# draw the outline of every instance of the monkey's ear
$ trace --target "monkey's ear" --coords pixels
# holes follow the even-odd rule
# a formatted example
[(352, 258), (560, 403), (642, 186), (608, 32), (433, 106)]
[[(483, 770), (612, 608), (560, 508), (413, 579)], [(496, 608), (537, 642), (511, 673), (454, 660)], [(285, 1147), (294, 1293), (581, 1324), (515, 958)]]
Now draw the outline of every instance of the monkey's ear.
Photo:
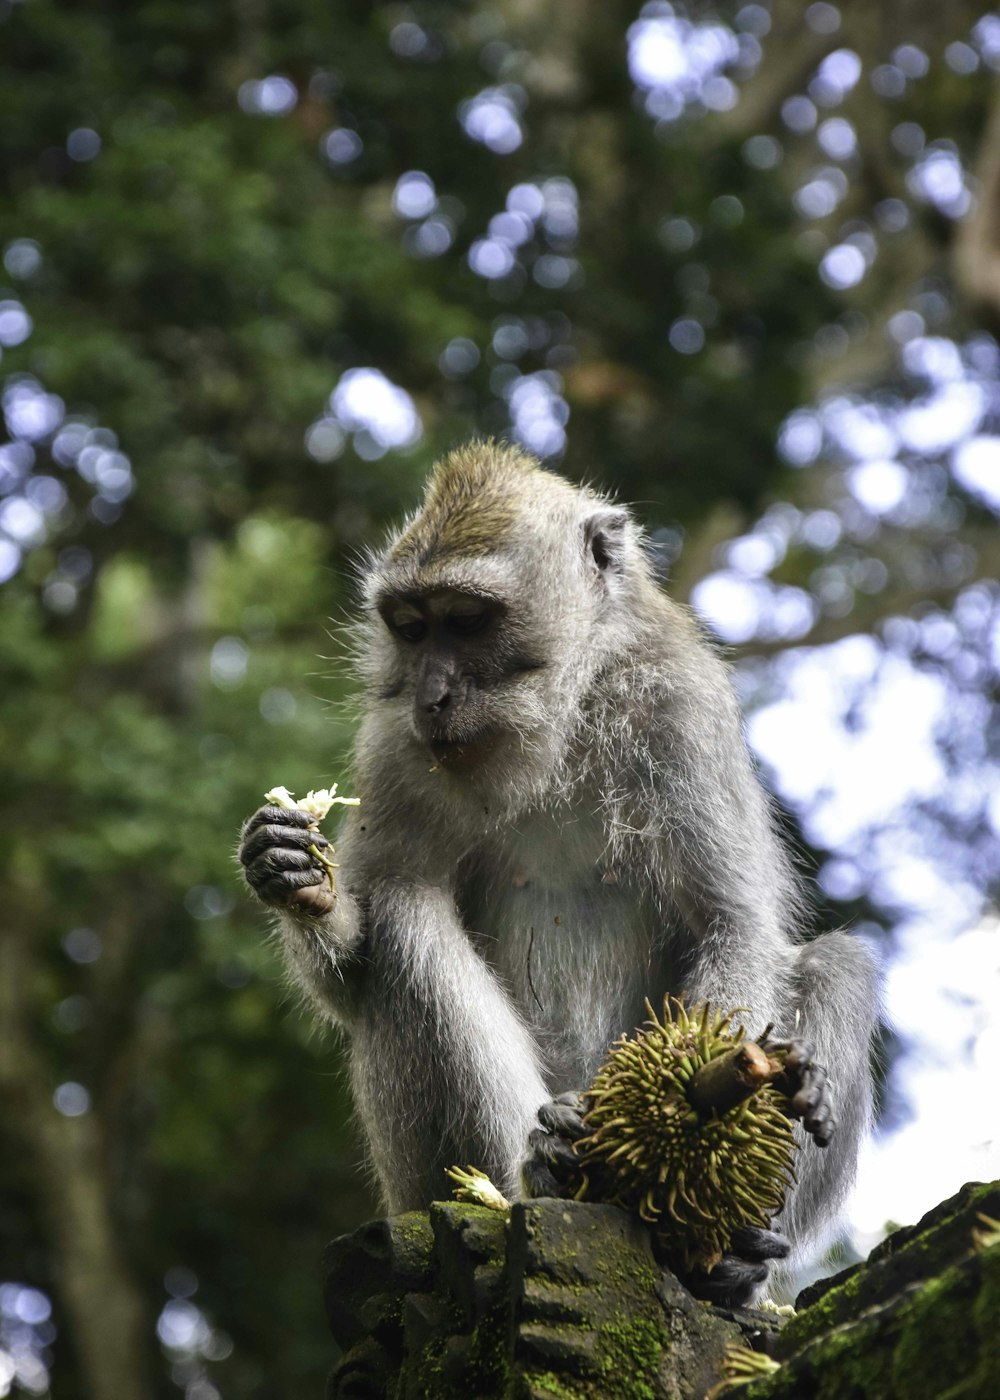
[(628, 517), (626, 510), (608, 506), (597, 510), (584, 521), (584, 537), (588, 560), (600, 573), (620, 572), (624, 564)]

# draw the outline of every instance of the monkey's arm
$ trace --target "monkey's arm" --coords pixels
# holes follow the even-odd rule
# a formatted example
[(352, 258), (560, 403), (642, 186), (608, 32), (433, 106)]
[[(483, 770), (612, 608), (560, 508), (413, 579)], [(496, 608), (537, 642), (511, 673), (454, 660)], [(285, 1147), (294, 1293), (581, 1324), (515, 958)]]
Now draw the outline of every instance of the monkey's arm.
[[(370, 802), (363, 822), (350, 816), (336, 843), (345, 863), (332, 899), (325, 869), (307, 849), (317, 841), (299, 813), (265, 807), (245, 826), (240, 852), (250, 887), (280, 913), (280, 932), (291, 975), (318, 1008), (347, 1027), (353, 1091), (389, 1211), (419, 1208), (450, 1193), (443, 1169), (454, 1164), (479, 1166), (508, 1194), (516, 1193), (523, 1146), (546, 1094), (537, 1048), (505, 991), (469, 939), (449, 889), (410, 868), (404, 879), (379, 872), (385, 861), (402, 868), (414, 846), (410, 814), (401, 823)], [(346, 886), (363, 892), (363, 910)]]
[(334, 895), (325, 867), (310, 848), (325, 852), (329, 847), (328, 838), (309, 828), (310, 819), (304, 812), (267, 805), (258, 810), (243, 826), (238, 853), (248, 885), (258, 898), (278, 915), (278, 929), (290, 978), (326, 1016), (338, 1021), (349, 1019), (353, 998), (353, 984), (359, 974), (363, 926), (358, 902), (342, 887)]
[(351, 1072), (356, 1103), (367, 1133), (372, 1157), (390, 1211), (415, 1209), (451, 1192), (443, 1170), (453, 1164), (479, 1166), (509, 1196), (517, 1193), (520, 1161), (540, 1104), (547, 1098), (538, 1052), (531, 1036), (502, 985), (470, 941), (450, 891), (420, 882), (393, 879), (380, 882), (371, 892), (366, 960), (368, 967), (350, 1040)]
[(871, 1118), (871, 1044), (879, 1008), (879, 974), (866, 945), (844, 933), (830, 933), (804, 944), (796, 931), (801, 902), (789, 860), (774, 828), (770, 807), (745, 746), (738, 707), (724, 667), (706, 647), (683, 651), (666, 669), (668, 679), (652, 704), (650, 770), (642, 776), (630, 827), (643, 833), (639, 858), (659, 886), (661, 904), (677, 924), (675, 990), (729, 1008), (748, 1007), (751, 1034), (773, 1022), (775, 1038), (793, 1042), (790, 1065), (794, 1111), (804, 1118), (807, 1128), (797, 1166), (799, 1181), (779, 1224), (797, 1245), (821, 1234), (836, 1213), (853, 1179), (859, 1147)]
[(644, 852), (666, 908), (673, 908), (687, 932), (684, 985), (692, 996), (706, 997), (731, 1007), (749, 1005), (755, 1014), (771, 1016), (783, 999), (788, 977), (788, 959), (801, 901), (797, 881), (774, 825), (771, 804), (761, 784), (744, 741), (740, 711), (725, 666), (705, 645), (686, 649), (668, 663), (668, 680), (652, 703), (649, 771), (637, 791), (638, 828), (648, 834)]

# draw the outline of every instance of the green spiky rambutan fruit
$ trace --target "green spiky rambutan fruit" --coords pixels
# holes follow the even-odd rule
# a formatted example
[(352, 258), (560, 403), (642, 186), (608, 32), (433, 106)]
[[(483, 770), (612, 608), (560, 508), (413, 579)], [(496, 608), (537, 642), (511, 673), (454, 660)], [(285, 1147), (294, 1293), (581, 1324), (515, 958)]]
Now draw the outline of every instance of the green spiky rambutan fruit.
[(794, 1180), (792, 1159), (796, 1144), (779, 1089), (773, 1082), (783, 1071), (782, 1053), (763, 1049), (732, 1024), (733, 1015), (701, 1003), (688, 1011), (680, 1001), (665, 997), (662, 1022), (647, 1001), (649, 1021), (631, 1037), (623, 1036), (615, 1043), (585, 1097), (587, 1135), (575, 1144), (585, 1174), (578, 1198), (613, 1202), (636, 1212), (652, 1226), (659, 1251), (676, 1270), (709, 1269), (722, 1257), (736, 1229), (749, 1224), (767, 1228), (783, 1204), (786, 1190)]

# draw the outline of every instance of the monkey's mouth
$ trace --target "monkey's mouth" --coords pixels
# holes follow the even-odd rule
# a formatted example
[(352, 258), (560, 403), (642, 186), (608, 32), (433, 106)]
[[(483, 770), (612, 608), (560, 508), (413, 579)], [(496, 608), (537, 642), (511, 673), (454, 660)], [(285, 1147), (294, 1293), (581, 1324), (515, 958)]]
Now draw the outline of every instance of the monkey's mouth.
[(457, 767), (475, 764), (486, 758), (496, 746), (499, 736), (495, 731), (482, 730), (474, 734), (458, 737), (437, 734), (429, 736), (429, 746), (434, 759), (442, 766)]

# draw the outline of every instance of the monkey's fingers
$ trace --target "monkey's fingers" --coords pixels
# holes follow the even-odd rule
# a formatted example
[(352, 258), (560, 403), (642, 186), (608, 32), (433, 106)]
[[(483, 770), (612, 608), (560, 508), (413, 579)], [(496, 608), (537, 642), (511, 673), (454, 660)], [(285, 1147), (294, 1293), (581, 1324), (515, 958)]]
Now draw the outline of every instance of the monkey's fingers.
[(787, 1237), (773, 1230), (747, 1225), (734, 1231), (730, 1245), (730, 1253), (750, 1262), (759, 1263), (769, 1260), (787, 1258), (791, 1249), (791, 1242)]
[(808, 1040), (791, 1039), (784, 1041), (769, 1041), (766, 1047), (769, 1053), (784, 1052), (784, 1070), (773, 1082), (787, 1098), (789, 1117), (802, 1120), (806, 1130), (820, 1148), (828, 1145), (836, 1129), (831, 1092), (825, 1067), (814, 1061), (815, 1048)]
[(282, 906), (292, 903), (300, 891), (322, 883), (325, 878), (324, 872), (316, 867), (309, 866), (299, 870), (284, 870), (259, 880), (257, 884), (251, 886), (259, 897), (266, 902), (278, 906)]
[(306, 851), (297, 848), (269, 847), (246, 865), (244, 871), (247, 882), (257, 897), (270, 906), (320, 916), (333, 908), (335, 897), (324, 865)]
[(791, 1116), (802, 1120), (804, 1128), (820, 1148), (829, 1145), (836, 1129), (831, 1088), (824, 1067), (814, 1062), (809, 1053), (812, 1047), (802, 1046), (787, 1082), (780, 1085), (789, 1097), (789, 1111)]
[(711, 1271), (694, 1271), (687, 1284), (695, 1296), (722, 1306), (739, 1307), (751, 1305), (769, 1276), (770, 1261), (788, 1258), (792, 1245), (786, 1237), (773, 1230), (747, 1225), (734, 1231), (728, 1251)]
[(809, 1115), (825, 1098), (827, 1077), (825, 1069), (820, 1065), (810, 1063), (801, 1070), (798, 1076), (799, 1088), (792, 1086), (791, 1103), (792, 1110), (795, 1115), (803, 1118)]
[(531, 1154), (548, 1165), (565, 1169), (575, 1173), (579, 1172), (581, 1164), (569, 1141), (542, 1129), (534, 1129), (529, 1133), (528, 1142)]
[(813, 1063), (815, 1055), (815, 1047), (813, 1043), (804, 1039), (790, 1038), (785, 1044), (787, 1048), (786, 1068), (798, 1070), (804, 1069)]
[(242, 839), (238, 854), (241, 862), (247, 867), (260, 856), (273, 849), (295, 848), (307, 853), (311, 845), (324, 850), (330, 845), (328, 839), (318, 832), (282, 824), (267, 823), (260, 825)]
[(260, 808), (247, 819), (242, 828), (241, 836), (244, 840), (261, 825), (273, 825), (297, 827), (308, 827), (313, 820), (310, 815), (300, 810), (268, 804)]
[(312, 856), (305, 851), (293, 848), (270, 847), (244, 865), (244, 873), (247, 881), (255, 892), (259, 892), (271, 883), (275, 878), (279, 878), (290, 872), (311, 872), (320, 869), (319, 865)]
[(542, 1105), (538, 1112), (538, 1119), (542, 1127), (550, 1133), (575, 1141), (586, 1135), (587, 1130), (583, 1123), (584, 1101), (580, 1093), (571, 1092), (560, 1095)]
[(522, 1184), (525, 1195), (534, 1198), (542, 1196), (562, 1197), (568, 1194), (567, 1183), (579, 1176), (581, 1164), (568, 1139), (538, 1128), (531, 1131), (528, 1136), (529, 1153), (522, 1166)]
[(769, 1276), (769, 1264), (765, 1262), (752, 1262), (732, 1254), (726, 1254), (710, 1272), (694, 1271), (685, 1281), (695, 1297), (723, 1307), (741, 1307), (750, 1305)]
[(769, 1035), (759, 1041), (762, 1047), (768, 1054), (779, 1054), (783, 1056), (784, 1073), (790, 1076), (797, 1077), (814, 1062), (815, 1046), (809, 1041), (798, 1038), (774, 1039)]
[(824, 1097), (817, 1106), (804, 1116), (803, 1125), (819, 1147), (824, 1147), (828, 1146), (837, 1129), (837, 1121), (833, 1114), (832, 1105), (828, 1097)]
[(562, 1193), (558, 1182), (547, 1166), (531, 1157), (524, 1161), (521, 1170), (522, 1194), (529, 1199), (552, 1197), (560, 1197)]

